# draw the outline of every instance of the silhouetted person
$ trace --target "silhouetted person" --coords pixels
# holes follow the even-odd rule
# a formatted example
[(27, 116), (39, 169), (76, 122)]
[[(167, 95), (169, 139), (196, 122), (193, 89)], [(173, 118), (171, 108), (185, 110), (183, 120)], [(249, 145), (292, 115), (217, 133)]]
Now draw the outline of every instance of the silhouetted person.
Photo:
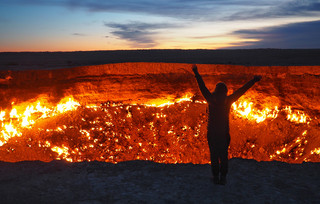
[(251, 80), (232, 94), (228, 96), (227, 94), (228, 90), (226, 84), (222, 82), (217, 83), (214, 92), (210, 93), (198, 71), (197, 66), (194, 64), (192, 68), (199, 86), (201, 92), (207, 102), (209, 107), (209, 111), (207, 131), (207, 138), (210, 151), (212, 173), (213, 175), (213, 180), (215, 184), (226, 184), (226, 177), (228, 170), (228, 148), (230, 143), (229, 124), (229, 114), (232, 103), (236, 101), (239, 98), (250, 88), (257, 82), (261, 80), (262, 76), (256, 76)]

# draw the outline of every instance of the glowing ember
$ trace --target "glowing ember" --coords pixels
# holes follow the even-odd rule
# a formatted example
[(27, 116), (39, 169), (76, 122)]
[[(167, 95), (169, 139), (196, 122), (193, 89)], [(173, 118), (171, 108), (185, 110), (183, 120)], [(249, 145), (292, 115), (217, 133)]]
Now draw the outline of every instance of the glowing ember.
[(315, 149), (311, 151), (311, 154), (316, 154), (320, 155), (320, 146), (319, 148), (315, 148)]
[(290, 122), (301, 123), (306, 123), (308, 119), (309, 120), (310, 120), (308, 116), (304, 113), (300, 111), (296, 111), (294, 112), (292, 111), (290, 106), (286, 106), (284, 110), (286, 111), (287, 115), (287, 120), (292, 121)]
[[(158, 100), (151, 101), (146, 104), (123, 104), (119, 102), (107, 102), (102, 104), (82, 105), (71, 97), (63, 98), (57, 105), (48, 103), (44, 98), (40, 98), (34, 102), (11, 106), (11, 110), (4, 110), (0, 112), (1, 127), (0, 138), (0, 154), (1, 160), (16, 161), (30, 159), (50, 160), (55, 159), (61, 159), (71, 162), (89, 161), (96, 160), (116, 163), (120, 161), (140, 159), (166, 163), (209, 163), (209, 153), (206, 138), (206, 125), (207, 121), (206, 110), (207, 106), (204, 101), (192, 100), (193, 94), (188, 93), (183, 97), (178, 99)], [(301, 110), (292, 110), (291, 106), (257, 108), (253, 102), (241, 98), (238, 102), (233, 104), (231, 113), (234, 118), (231, 122), (231, 127), (236, 127), (238, 123), (242, 127), (247, 127), (244, 134), (251, 131), (255, 132), (260, 128), (264, 128), (262, 136), (241, 141), (241, 131), (232, 134), (232, 143), (230, 149), (230, 157), (254, 158), (258, 160), (278, 160), (288, 162), (319, 161), (320, 147), (315, 147), (313, 143), (308, 149), (308, 138), (312, 138), (312, 133), (308, 131), (312, 121), (318, 119), (313, 119)], [(273, 140), (267, 137), (273, 137), (280, 122), (296, 131), (284, 133)], [(35, 151), (29, 155), (18, 151)], [(26, 146), (31, 149), (26, 150)]]

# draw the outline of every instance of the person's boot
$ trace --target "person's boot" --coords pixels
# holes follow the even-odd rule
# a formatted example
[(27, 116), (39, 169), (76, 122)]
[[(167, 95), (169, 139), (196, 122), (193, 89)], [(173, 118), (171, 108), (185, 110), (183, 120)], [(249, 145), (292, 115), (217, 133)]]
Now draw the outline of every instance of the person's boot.
[(220, 183), (219, 178), (219, 176), (214, 176), (213, 179), (213, 183), (215, 184), (219, 184)]
[(221, 185), (226, 185), (227, 182), (226, 177), (226, 176), (221, 175), (219, 183)]

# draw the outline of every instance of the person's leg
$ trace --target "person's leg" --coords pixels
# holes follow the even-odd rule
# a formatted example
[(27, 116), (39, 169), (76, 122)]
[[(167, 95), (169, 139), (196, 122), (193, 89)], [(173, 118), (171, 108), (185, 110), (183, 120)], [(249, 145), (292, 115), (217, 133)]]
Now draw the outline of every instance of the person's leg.
[(213, 180), (215, 184), (218, 184), (219, 182), (219, 173), (220, 169), (219, 160), (219, 155), (217, 149), (212, 146), (214, 145), (209, 143), (210, 154), (211, 164), (211, 169), (213, 177)]
[(212, 173), (214, 177), (219, 177), (219, 169), (220, 171), (219, 163), (219, 159), (217, 151), (214, 151), (214, 149), (211, 153), (211, 161)]
[(220, 168), (221, 175), (222, 175), (226, 176), (228, 172), (228, 154), (227, 149), (221, 156), (221, 170)]
[(222, 150), (221, 153), (220, 160), (221, 164), (220, 173), (221, 173), (220, 178), (220, 184), (224, 185), (225, 183), (226, 185), (226, 178), (228, 171), (228, 146)]
[(227, 134), (226, 139), (226, 143), (220, 146), (222, 147), (219, 152), (219, 154), (221, 165), (220, 171), (221, 175), (226, 176), (228, 172), (228, 150), (230, 143), (230, 134)]

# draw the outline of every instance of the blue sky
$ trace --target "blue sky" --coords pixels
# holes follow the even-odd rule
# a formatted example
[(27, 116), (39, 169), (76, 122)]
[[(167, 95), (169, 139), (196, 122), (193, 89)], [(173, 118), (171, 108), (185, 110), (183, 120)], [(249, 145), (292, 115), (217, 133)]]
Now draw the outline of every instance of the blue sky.
[(0, 0), (0, 51), (62, 51), (95, 50), (151, 49), (225, 49), (248, 48), (320, 48), (320, 0), (173, 0), (112, 0), (108, 1), (96, 0)]

